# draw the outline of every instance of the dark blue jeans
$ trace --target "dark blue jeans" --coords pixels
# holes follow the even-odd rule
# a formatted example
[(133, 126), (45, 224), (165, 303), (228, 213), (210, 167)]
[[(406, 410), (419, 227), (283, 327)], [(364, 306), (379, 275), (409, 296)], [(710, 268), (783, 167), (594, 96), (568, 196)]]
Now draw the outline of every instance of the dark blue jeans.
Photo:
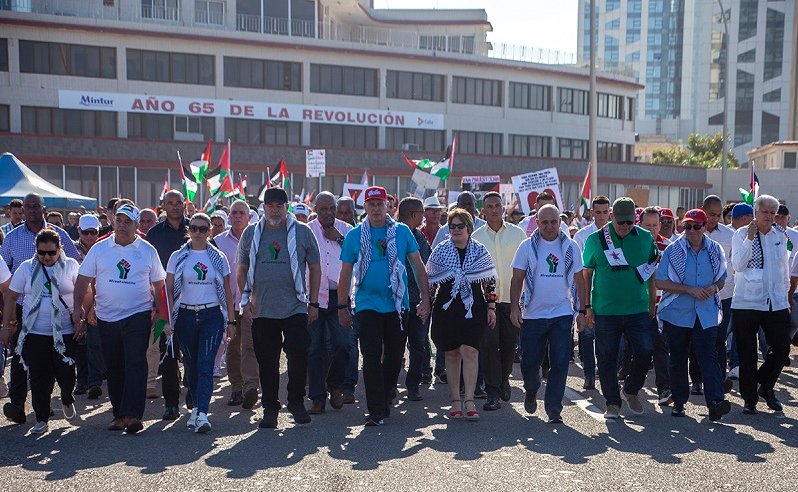
[(528, 395), (536, 395), (541, 385), (541, 366), (547, 344), (550, 366), (544, 400), (544, 406), (548, 415), (559, 415), (563, 409), (562, 404), (568, 371), (571, 347), (571, 328), (573, 321), (573, 316), (569, 315), (548, 319), (524, 319), (520, 331), (520, 344), (523, 354), (520, 364), (524, 382), (524, 387)]
[(692, 347), (694, 351), (703, 379), (705, 399), (707, 404), (724, 399), (723, 379), (720, 367), (717, 360), (718, 353), (716, 349), (718, 326), (702, 329), (700, 322), (697, 317), (694, 326), (690, 328), (676, 326), (666, 321), (664, 323), (664, 330), (670, 350), (670, 372), (672, 396), (675, 404), (684, 404), (688, 401), (690, 392), (689, 387), (687, 362)]
[(618, 368), (618, 359), (621, 336), (625, 336), (631, 344), (633, 355), (633, 363), (630, 374), (624, 381), (624, 393), (636, 395), (644, 383), (653, 351), (653, 341), (649, 326), (650, 320), (648, 312), (629, 315), (611, 315), (595, 317), (595, 338), (599, 377), (603, 394), (606, 400), (607, 405), (621, 405), (621, 400), (617, 374)]
[(175, 325), (175, 332), (179, 341), (190, 394), (194, 399), (194, 403), (198, 413), (207, 413), (214, 384), (213, 377), (214, 360), (225, 331), (223, 315), (219, 306), (196, 311), (180, 308)]
[(583, 366), (584, 377), (595, 377), (596, 373), (596, 362), (594, 344), (595, 346), (595, 327), (586, 327), (583, 331), (578, 334), (579, 355)]
[(342, 389), (354, 392), (356, 386), (359, 379), (359, 356), (360, 358), (359, 348), (360, 320), (352, 313), (352, 327), (349, 334), (349, 352)]
[(722, 379), (725, 380), (727, 371), (727, 348), (726, 343), (731, 326), (731, 298), (721, 300), (722, 318), (717, 330), (715, 346), (717, 354), (716, 356), (717, 362), (720, 368)]
[(423, 322), (416, 314), (416, 307), (412, 306), (409, 313), (407, 331), (408, 338), (409, 364), (405, 381), (405, 385), (408, 390), (418, 390), (422, 376), (426, 367), (430, 365), (430, 358), (428, 348), (424, 343), (428, 338), (428, 324)]
[(149, 343), (151, 323), (151, 311), (144, 311), (113, 322), (98, 319), (98, 328), (100, 333), (104, 359), (107, 365), (107, 387), (114, 417), (129, 417), (142, 418), (146, 400), (147, 367), (146, 353)]
[[(343, 383), (349, 357), (351, 335), (349, 330), (340, 325), (338, 318), (337, 299), (337, 290), (329, 290), (329, 308), (318, 310), (319, 315), (317, 320), (310, 325), (310, 344), (308, 354), (308, 369), (309, 387), (308, 396), (311, 401), (325, 402), (327, 397), (327, 389), (340, 389)], [(329, 368), (325, 378), (324, 369), (325, 353), (329, 356)], [(328, 350), (328, 339), (331, 345)]]

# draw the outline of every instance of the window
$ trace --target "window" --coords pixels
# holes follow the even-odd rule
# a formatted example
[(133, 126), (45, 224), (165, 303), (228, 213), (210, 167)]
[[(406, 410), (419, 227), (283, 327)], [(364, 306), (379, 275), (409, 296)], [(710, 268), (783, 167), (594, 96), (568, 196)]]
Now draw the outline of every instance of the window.
[[(444, 131), (440, 130), (428, 130), (401, 128), (387, 128), (385, 149), (404, 149), (405, 144), (417, 145), (418, 150), (429, 152), (440, 152), (442, 155), (445, 149), (444, 138)], [(408, 147), (408, 150), (415, 147)]]
[(551, 138), (543, 136), (521, 135), (510, 135), (511, 155), (515, 156), (534, 157), (551, 157)]
[(795, 169), (796, 167), (796, 152), (785, 152), (784, 155), (784, 168)]
[(619, 9), (621, 1), (619, 0), (606, 0), (606, 12), (609, 12), (614, 11)]
[(551, 111), (551, 87), (543, 85), (510, 82), (509, 106), (515, 108), (547, 111)]
[(632, 121), (634, 120), (635, 108), (635, 98), (629, 97), (627, 99), (627, 103), (626, 120), (628, 121)]
[(225, 137), (230, 139), (233, 143), (254, 144), (279, 145), (301, 145), (301, 123), (293, 122), (263, 121), (245, 119), (225, 118)]
[(498, 133), (477, 132), (454, 130), (455, 135), (456, 133), (458, 144), (458, 151), (463, 153), (493, 155), (502, 155), (502, 135)]
[(3, 38), (0, 38), (0, 71), (8, 71), (8, 46), (7, 39)]
[(739, 146), (751, 142), (753, 138), (753, 114), (754, 92), (754, 75), (741, 70), (737, 70), (736, 93), (736, 106), (734, 114), (734, 147)]
[(378, 148), (378, 127), (312, 123), (310, 128), (311, 132), (311, 145), (329, 148)]
[(563, 138), (558, 138), (559, 150), (558, 154), (560, 158), (573, 159), (588, 159), (588, 141), (586, 140)]
[(224, 2), (219, 0), (195, 0), (195, 21), (202, 24), (223, 25), (224, 23)]
[(311, 92), (375, 97), (379, 96), (378, 86), (379, 82), (378, 70), (369, 68), (311, 64)]
[(756, 51), (757, 50), (753, 49), (739, 54), (738, 57), (738, 63), (748, 63), (755, 62), (755, 57)]
[(214, 55), (200, 55), (192, 54), (149, 51), (133, 49), (127, 49), (127, 80), (153, 81), (205, 85), (214, 85)]
[(785, 24), (785, 14), (772, 9), (767, 9), (767, 16), (764, 57), (764, 81), (780, 76), (782, 72), (783, 52)]
[(758, 6), (759, 0), (740, 0), (739, 15), (739, 24), (738, 37), (740, 41), (756, 36), (757, 28)]
[(224, 57), (224, 85), (230, 87), (241, 87), (276, 90), (301, 91), (302, 76), (301, 71), (301, 63), (269, 60), (264, 60), (230, 57)]
[(0, 132), (10, 132), (10, 105), (0, 105)]
[(388, 70), (386, 78), (386, 98), (434, 101), (443, 102), (445, 99), (444, 91), (445, 83), (445, 76), (441, 75), (400, 71)]
[(764, 145), (781, 140), (779, 139), (779, 126), (780, 120), (779, 116), (763, 111), (761, 114), (761, 139), (760, 144)]
[(620, 19), (615, 19), (611, 21), (606, 23), (605, 29), (608, 30), (616, 30), (620, 29)]
[(419, 37), (419, 48), (421, 49), (437, 51), (446, 51), (446, 45), (447, 37), (443, 35), (423, 35)]
[(579, 114), (588, 115), (588, 92), (583, 90), (564, 88), (558, 88), (558, 111), (564, 113)]
[(620, 96), (598, 92), (597, 96), (598, 102), (597, 116), (602, 117), (616, 119), (623, 119), (623, 96)]
[(19, 40), (20, 71), (24, 73), (33, 73), (104, 78), (116, 79), (116, 48)]
[(452, 80), (452, 102), (456, 103), (493, 106), (501, 107), (503, 103), (502, 89), (503, 81), (454, 76)]
[(157, 140), (175, 140), (175, 133), (201, 133), (203, 141), (213, 140), (215, 136), (214, 117), (194, 117), (188, 118), (181, 116), (134, 113), (127, 113), (128, 123), (128, 137), (135, 138), (145, 138)]
[(177, 21), (179, 18), (179, 5), (178, 0), (141, 0), (141, 14), (142, 18), (163, 20), (166, 21)]
[(763, 94), (763, 101), (766, 102), (780, 102), (781, 100), (781, 89), (777, 89)]
[(82, 110), (73, 110), (43, 107), (21, 106), (22, 133), (58, 135), (92, 136), (117, 137), (117, 113), (113, 112)]
[(623, 145), (619, 143), (614, 143), (598, 141), (597, 144), (597, 159), (601, 161), (623, 161)]

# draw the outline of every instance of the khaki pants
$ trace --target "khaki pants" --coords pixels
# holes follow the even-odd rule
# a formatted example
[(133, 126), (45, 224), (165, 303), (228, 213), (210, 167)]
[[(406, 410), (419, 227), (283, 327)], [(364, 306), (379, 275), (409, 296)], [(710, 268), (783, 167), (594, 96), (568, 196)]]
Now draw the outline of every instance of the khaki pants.
[(254, 349), (252, 334), (252, 326), (251, 322), (245, 324), (243, 316), (237, 314), (236, 317), (237, 324), (235, 337), (228, 344), (226, 355), (227, 374), (231, 387), (231, 391), (246, 391), (250, 389), (258, 389), (259, 383), (259, 368)]

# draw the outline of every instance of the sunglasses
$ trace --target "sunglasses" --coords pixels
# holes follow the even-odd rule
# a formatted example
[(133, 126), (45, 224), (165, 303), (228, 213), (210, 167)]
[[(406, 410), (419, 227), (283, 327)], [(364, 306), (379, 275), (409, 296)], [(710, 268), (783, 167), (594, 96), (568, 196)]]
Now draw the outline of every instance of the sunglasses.
[(635, 221), (629, 220), (625, 221), (617, 221), (617, 224), (620, 225), (633, 225)]
[(98, 235), (98, 231), (95, 229), (86, 229), (88, 230), (83, 230), (79, 232), (83, 235)]
[(448, 225), (449, 229), (449, 230), (453, 230), (457, 229), (461, 230), (466, 229), (467, 225), (464, 223), (460, 223), (454, 224), (456, 223), (451, 223)]
[(204, 234), (206, 233), (211, 229), (207, 226), (203, 226), (189, 225), (188, 230), (193, 233), (197, 233), (198, 232)]
[(673, 220), (669, 219), (662, 219), (661, 218), (660, 223), (665, 224), (672, 224), (673, 222)]
[(48, 256), (53, 257), (57, 255), (58, 254), (58, 250), (37, 250), (37, 254), (40, 256)]
[(697, 231), (702, 229), (707, 224), (703, 223), (695, 223), (691, 224), (686, 222), (683, 226), (685, 231), (690, 230), (695, 230)]

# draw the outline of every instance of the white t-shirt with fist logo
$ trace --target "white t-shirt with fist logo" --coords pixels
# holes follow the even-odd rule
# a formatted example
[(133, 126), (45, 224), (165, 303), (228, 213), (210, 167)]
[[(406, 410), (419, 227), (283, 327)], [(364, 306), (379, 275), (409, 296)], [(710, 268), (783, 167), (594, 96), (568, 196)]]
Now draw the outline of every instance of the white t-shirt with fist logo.
[(220, 251), (225, 260), (223, 264), (225, 269), (221, 274), (214, 269), (207, 250), (197, 250), (191, 249), (184, 263), (183, 272), (176, 272), (178, 252), (173, 253), (168, 260), (166, 272), (170, 274), (183, 276), (182, 288), (180, 298), (175, 300), (176, 303), (191, 305), (213, 304), (219, 302), (215, 285), (217, 276), (221, 279), (230, 274), (229, 266), (226, 256)]

